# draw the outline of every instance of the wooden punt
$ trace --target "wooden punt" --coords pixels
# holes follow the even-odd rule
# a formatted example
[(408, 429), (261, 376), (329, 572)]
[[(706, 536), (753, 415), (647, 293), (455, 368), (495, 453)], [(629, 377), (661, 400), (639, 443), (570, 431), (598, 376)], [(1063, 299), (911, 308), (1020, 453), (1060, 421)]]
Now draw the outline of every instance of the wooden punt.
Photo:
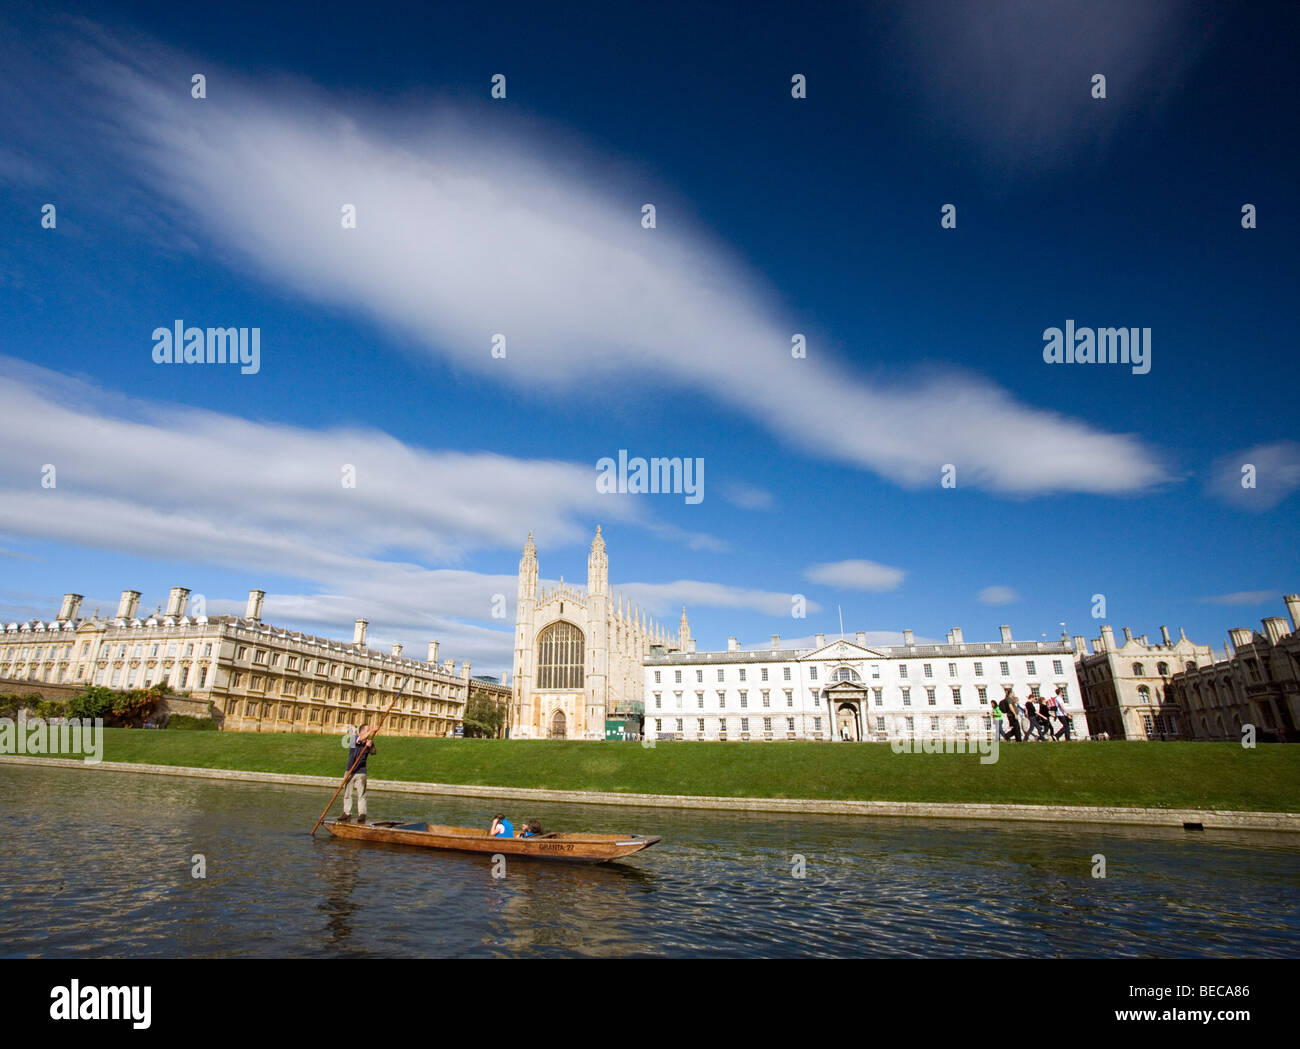
[(661, 840), (659, 836), (551, 833), (530, 838), (490, 837), (485, 829), (390, 821), (361, 824), (328, 819), (323, 824), (333, 836), (346, 839), (373, 841), (445, 850), (583, 862), (606, 862), (626, 857), (652, 846)]

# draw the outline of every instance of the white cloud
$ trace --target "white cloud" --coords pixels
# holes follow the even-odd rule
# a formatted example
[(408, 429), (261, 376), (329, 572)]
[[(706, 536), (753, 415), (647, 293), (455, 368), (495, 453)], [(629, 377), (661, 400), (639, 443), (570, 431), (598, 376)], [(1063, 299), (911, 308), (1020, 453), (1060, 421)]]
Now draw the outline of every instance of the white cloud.
[[(868, 647), (884, 647), (901, 646), (905, 643), (902, 631), (865, 631), (865, 642)], [(809, 650), (817, 647), (816, 635), (807, 635), (799, 638), (780, 638), (779, 650)], [(742, 649), (749, 651), (771, 651), (770, 639), (766, 642), (742, 645)], [(914, 644), (923, 645), (940, 643), (933, 638), (914, 637)], [(856, 631), (843, 634), (844, 640), (856, 643), (857, 639)], [(825, 643), (841, 639), (838, 633), (824, 635)]]
[(739, 508), (749, 510), (763, 510), (772, 509), (775, 500), (770, 492), (746, 482), (731, 482), (723, 486), (723, 495), (726, 500)]
[[(1210, 469), (1209, 491), (1218, 498), (1242, 509), (1261, 512), (1276, 506), (1300, 487), (1300, 443), (1284, 440), (1259, 445), (1219, 458)], [(1246, 471), (1247, 466), (1253, 468), (1253, 487), (1243, 487), (1243, 480), (1252, 477)]]
[[(712, 607), (755, 610), (773, 616), (790, 616), (793, 606), (794, 594), (736, 587), (717, 583), (694, 580), (679, 580), (669, 583), (630, 583), (615, 587), (675, 628), (680, 608)], [(816, 613), (821, 607), (813, 601), (805, 601), (805, 611)]]
[(1220, 595), (1202, 598), (1200, 602), (1229, 606), (1257, 606), (1273, 601), (1280, 600), (1278, 592), (1273, 590), (1258, 590), (1256, 591), (1241, 591)]
[(977, 596), (977, 600), (984, 605), (999, 606), (1012, 604), (1020, 601), (1020, 596), (1017, 591), (1007, 586), (993, 585), (982, 589)]
[[(177, 215), (178, 224), (217, 245), (231, 262), (311, 300), (360, 311), (408, 337), (419, 350), (496, 381), (566, 393), (654, 379), (695, 389), (769, 428), (804, 452), (870, 470), (907, 487), (935, 486), (943, 463), (957, 463), (962, 484), (1015, 494), (1069, 491), (1112, 493), (1141, 491), (1167, 479), (1154, 453), (1137, 440), (1027, 404), (978, 376), (956, 371), (866, 379), (822, 352), (797, 361), (789, 354), (790, 331), (807, 329), (807, 318), (777, 313), (770, 290), (720, 246), (687, 228), (669, 190), (538, 142), (528, 134), (492, 133), (423, 104), (400, 113), (340, 109), (328, 96), (284, 83), (244, 85), (228, 74), (209, 69), (210, 99), (199, 105), (175, 85), (187, 82), (193, 62), (142, 45), (84, 57), (96, 90), (75, 94), (76, 106), (101, 105), (122, 176), (140, 180)], [(658, 229), (640, 228), (640, 208), (648, 191), (659, 200)], [(505, 361), (489, 358), (489, 337), (506, 333), (511, 348)], [(357, 229), (340, 228), (341, 205), (357, 206)]]
[[(309, 430), (123, 397), (15, 360), (0, 358), (9, 381), (0, 386), (0, 445), (11, 451), (0, 459), (0, 533), (159, 560), (234, 569), (265, 589), (265, 577), (302, 579), (318, 592), (267, 592), (264, 619), (348, 639), (354, 618), (370, 620), (370, 639), (378, 646), (400, 641), (422, 659), (428, 639), (440, 639), (443, 656), (498, 669), (510, 664), (517, 584), (512, 563), (530, 526), (549, 546), (588, 540), (592, 518), (662, 533), (673, 529), (642, 516), (644, 499), (596, 492), (590, 465), (420, 449), (375, 430)], [(717, 606), (789, 614), (790, 596), (696, 580), (633, 584), (620, 589), (676, 626), (676, 605)], [(473, 553), (502, 548), (511, 551), (509, 574), (488, 574), (449, 567)], [(50, 595), (47, 609), (28, 598), (10, 603), (8, 615), (51, 617), (59, 597)], [(209, 614), (243, 612), (245, 595), (205, 595)], [(357, 486), (348, 490), (340, 484), (342, 463), (357, 466)], [(41, 487), (42, 466), (55, 465), (55, 488)], [(165, 594), (145, 595), (141, 607), (165, 601)], [(116, 605), (116, 595), (98, 602), (107, 615)], [(202, 593), (191, 578), (174, 581)]]
[[(896, 73), (901, 89), (925, 97), (935, 133), (980, 147), (984, 163), (999, 171), (1009, 168), (1050, 169), (1081, 162), (1091, 164), (1104, 154), (1113, 131), (1125, 123), (1140, 126), (1187, 74), (1211, 37), (1220, 16), (1170, 0), (1052, 0), (997, 0), (976, 4), (915, 0), (899, 7), (898, 38), (891, 50), (905, 56)], [(1093, 74), (1107, 76), (1107, 99), (1092, 99)]]
[(837, 562), (814, 564), (805, 571), (805, 578), (809, 581), (839, 588), (878, 592), (885, 592), (898, 588), (905, 576), (904, 570), (863, 559), (851, 559)]

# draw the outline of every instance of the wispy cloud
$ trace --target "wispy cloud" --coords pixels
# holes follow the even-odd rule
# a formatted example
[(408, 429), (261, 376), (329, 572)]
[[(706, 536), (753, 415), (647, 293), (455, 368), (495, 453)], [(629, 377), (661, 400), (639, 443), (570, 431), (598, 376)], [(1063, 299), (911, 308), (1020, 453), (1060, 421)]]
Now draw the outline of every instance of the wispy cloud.
[(1256, 606), (1280, 600), (1278, 592), (1273, 590), (1257, 590), (1255, 591), (1241, 591), (1215, 596), (1200, 598), (1201, 603), (1205, 603), (1228, 606)]
[(1300, 487), (1300, 443), (1285, 440), (1259, 445), (1222, 457), (1212, 465), (1207, 488), (1214, 496), (1239, 508), (1257, 512), (1266, 511), (1279, 504)]
[[(753, 610), (774, 616), (791, 616), (795, 595), (788, 592), (776, 592), (695, 580), (679, 580), (668, 583), (631, 583), (619, 585), (617, 589), (625, 593), (662, 620), (676, 612), (684, 605), (688, 607), (709, 607)], [(821, 610), (821, 606), (811, 601), (805, 601), (802, 606), (806, 611), (814, 613)], [(676, 624), (675, 616), (668, 625)]]
[[(667, 527), (646, 516), (642, 499), (595, 492), (590, 465), (413, 448), (378, 430), (335, 429), (316, 431), (130, 398), (8, 358), (0, 358), (10, 381), (0, 386), (0, 444), (14, 451), (0, 459), (0, 534), (176, 562), (238, 570), (256, 587), (267, 577), (301, 579), (304, 592), (267, 592), (265, 619), (350, 638), (352, 619), (367, 618), (375, 644), (400, 641), (422, 655), (425, 640), (439, 639), (447, 656), (497, 667), (509, 666), (517, 577), (454, 567), (473, 553), (521, 546), (520, 528), (530, 526), (551, 545), (587, 540), (592, 518), (657, 532)], [(680, 603), (790, 614), (791, 595), (695, 580), (615, 586), (673, 625)], [(204, 594), (209, 614), (243, 612), (245, 595)], [(52, 616), (58, 597), (51, 593), (47, 609), (27, 596), (6, 609), (9, 616)], [(344, 464), (356, 467), (356, 488), (341, 484)], [(44, 465), (54, 465), (54, 488), (41, 486)], [(204, 589), (189, 577), (174, 583)], [(100, 601), (107, 613), (116, 596)]]
[(983, 604), (993, 606), (1001, 606), (1015, 603), (1021, 599), (1019, 593), (1010, 587), (999, 585), (993, 585), (984, 588), (977, 594), (977, 600)]
[[(881, 647), (902, 646), (905, 640), (901, 631), (865, 631), (865, 645), (872, 647)], [(778, 650), (811, 650), (817, 647), (817, 638), (814, 634), (800, 637), (790, 638), (780, 637)], [(749, 651), (771, 651), (770, 640), (766, 642), (741, 645), (742, 649)], [(939, 643), (936, 639), (921, 637), (914, 637), (914, 643), (923, 645)], [(845, 640), (857, 642), (857, 632), (849, 632), (844, 635)], [(839, 640), (840, 634), (829, 635), (829, 640)], [(828, 640), (824, 635), (823, 640)]]
[(876, 592), (885, 592), (898, 588), (905, 576), (904, 570), (863, 559), (851, 559), (837, 562), (813, 564), (805, 572), (805, 577), (808, 581), (838, 588)]
[(770, 492), (746, 482), (730, 482), (723, 485), (722, 496), (733, 505), (745, 510), (767, 510), (773, 508), (774, 500)]
[[(918, 375), (860, 375), (824, 352), (793, 360), (789, 351), (791, 332), (809, 330), (808, 318), (778, 313), (767, 286), (706, 234), (686, 228), (668, 187), (651, 188), (587, 154), (577, 175), (574, 155), (528, 131), (487, 133), (447, 108), (421, 104), (382, 112), (342, 104), (304, 85), (249, 83), (210, 67), (208, 100), (196, 103), (186, 90), (194, 63), (144, 43), (120, 46), (101, 40), (81, 57), (92, 87), (71, 93), (71, 106), (94, 113), (86, 125), (116, 177), (147, 187), (153, 200), (236, 265), (304, 298), (355, 309), (409, 338), (418, 351), (521, 389), (571, 392), (653, 377), (702, 392), (732, 412), (749, 417), (808, 454), (866, 469), (907, 487), (938, 486), (942, 465), (957, 464), (962, 484), (1017, 495), (1062, 491), (1125, 493), (1146, 490), (1168, 478), (1155, 453), (1136, 439), (1024, 403), (982, 377), (955, 369)], [(648, 191), (659, 199), (658, 229), (642, 229), (640, 208)], [(490, 358), (490, 336), (505, 333), (511, 348), (505, 361)], [(341, 229), (340, 210), (347, 203), (357, 208), (357, 228)], [(49, 74), (57, 90), (64, 69)]]
[[(935, 131), (979, 148), (982, 160), (996, 171), (1054, 169), (1070, 164), (1091, 163), (1102, 154), (1113, 131), (1125, 122), (1134, 123), (1159, 106), (1198, 58), (1220, 15), (1171, 0), (1052, 0), (995, 0), (974, 4), (936, 0), (916, 0), (900, 7), (896, 53), (906, 56), (896, 68), (905, 87), (928, 99)], [(1092, 98), (1094, 74), (1106, 76), (1106, 99)]]

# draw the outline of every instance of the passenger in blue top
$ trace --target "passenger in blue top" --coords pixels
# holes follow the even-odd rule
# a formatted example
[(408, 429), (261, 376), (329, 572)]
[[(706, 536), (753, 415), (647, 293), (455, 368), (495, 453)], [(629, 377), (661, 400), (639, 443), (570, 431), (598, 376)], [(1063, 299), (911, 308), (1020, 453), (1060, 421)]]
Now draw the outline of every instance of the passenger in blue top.
[(538, 820), (529, 820), (524, 826), (519, 836), (522, 838), (528, 838), (540, 835), (542, 832), (542, 828)]
[(498, 814), (493, 817), (493, 821), (488, 836), (514, 838), (514, 831), (512, 823), (502, 814)]

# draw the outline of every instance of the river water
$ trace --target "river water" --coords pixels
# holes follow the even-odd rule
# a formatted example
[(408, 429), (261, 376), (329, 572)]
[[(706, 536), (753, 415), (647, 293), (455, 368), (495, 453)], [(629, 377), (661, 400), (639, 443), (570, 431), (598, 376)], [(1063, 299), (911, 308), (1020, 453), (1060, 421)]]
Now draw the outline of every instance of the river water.
[[(498, 808), (516, 819), (539, 818), (546, 829), (663, 835), (663, 843), (620, 864), (590, 866), (515, 860), (495, 879), (491, 858), (344, 841), (308, 833), (329, 794), (318, 789), (0, 764), (0, 955), (12, 957), (648, 956), (831, 957), (1295, 957), (1300, 954), (1300, 841), (1291, 835), (1124, 828), (674, 811), (639, 807), (585, 806), (371, 793), (369, 817), (483, 826)], [(206, 859), (206, 878), (192, 877), (195, 853)], [(1106, 878), (1092, 877), (1096, 854), (1105, 856)]]

